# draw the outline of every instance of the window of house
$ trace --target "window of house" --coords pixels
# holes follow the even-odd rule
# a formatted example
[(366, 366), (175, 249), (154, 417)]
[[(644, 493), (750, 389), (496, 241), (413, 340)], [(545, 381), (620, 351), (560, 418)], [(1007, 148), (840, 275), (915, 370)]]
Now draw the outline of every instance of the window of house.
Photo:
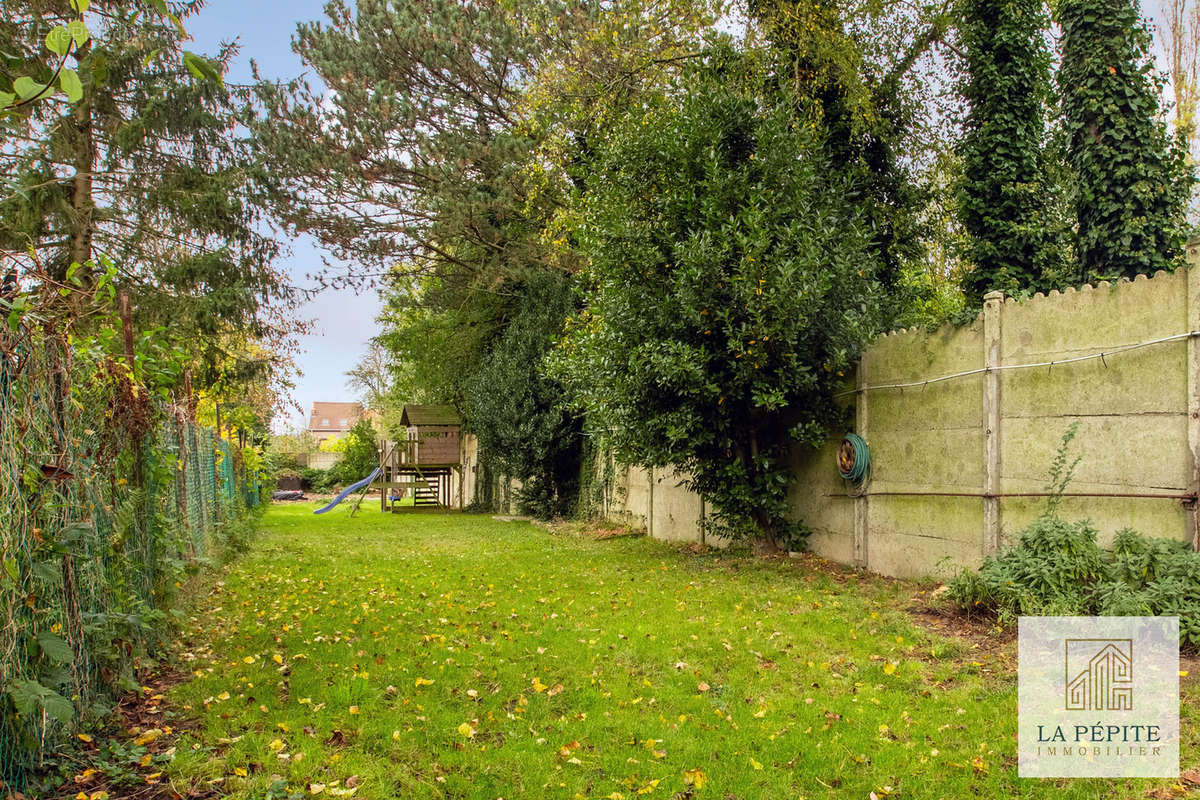
[(327, 418), (323, 418), (322, 421), (322, 427), (328, 427), (331, 421)]
[(349, 425), (349, 420), (345, 418), (344, 418), (340, 420), (340, 424), (342, 428), (350, 426)]

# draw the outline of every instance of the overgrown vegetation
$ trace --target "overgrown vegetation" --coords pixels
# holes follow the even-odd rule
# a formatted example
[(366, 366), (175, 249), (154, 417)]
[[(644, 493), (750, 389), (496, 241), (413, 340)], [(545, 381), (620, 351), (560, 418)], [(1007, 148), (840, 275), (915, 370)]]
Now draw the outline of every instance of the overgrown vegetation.
[[(829, 397), (871, 335), (898, 324), (939, 324), (992, 289), (1021, 293), (1109, 275), (1130, 275), (1178, 265), (1189, 175), (1159, 120), (1157, 90), (1134, 5), (1071, 0), (1056, 11), (1066, 34), (1061, 52), (1052, 51), (1048, 14), (1039, 4), (867, 4), (772, 0), (747, 4), (744, 37), (719, 35), (724, 5), (647, 0), (610, 7), (524, 1), (512, 7), (439, 0), (425, 6), (363, 5), (331, 8), (328, 25), (302, 25), (297, 50), (332, 93), (298, 83), (258, 85), (254, 145), (272, 170), (268, 183), (275, 210), (288, 224), (386, 274), (387, 302), (379, 344), (391, 369), (379, 370), (380, 353), (354, 379), (382, 409), (413, 401), (453, 404), (478, 436), (491, 469), (524, 481), (525, 509), (546, 517), (577, 506), (581, 434), (641, 464), (682, 468), (732, 533), (796, 547), (805, 529), (785, 509), (784, 461), (792, 442), (816, 443), (843, 424)], [(387, 386), (364, 385), (360, 376), (388, 372)]]
[(964, 571), (949, 584), (949, 597), (967, 612), (995, 612), (1003, 623), (1012, 624), (1020, 615), (1049, 615), (1180, 616), (1181, 644), (1192, 651), (1200, 649), (1200, 555), (1180, 541), (1146, 537), (1128, 528), (1117, 533), (1111, 549), (1102, 549), (1097, 542), (1097, 530), (1086, 521), (1069, 522), (1054, 516), (1042, 516), (1021, 533), (1018, 545), (985, 560), (978, 572)]
[(837, 162), (826, 132), (809, 126), (805, 98), (775, 87), (764, 75), (762, 61), (716, 46), (684, 70), (676, 90), (614, 131), (611, 145), (601, 152), (598, 185), (584, 206), (579, 236), (588, 264), (589, 302), (555, 356), (556, 371), (619, 457), (630, 462), (688, 470), (692, 487), (714, 503), (722, 532), (799, 549), (804, 529), (787, 518), (788, 451), (793, 442), (820, 443), (826, 427), (844, 418), (831, 397), (866, 341), (884, 325), (885, 261), (871, 227), (873, 206), (853, 164), (847, 169)]
[(241, 447), (197, 422), (181, 383), (189, 362), (183, 350), (164, 345), (159, 335), (135, 336), (106, 291), (115, 271), (100, 272), (93, 291), (69, 291), (68, 302), (81, 316), (53, 316), (62, 297), (35, 292), (19, 294), (0, 332), (0, 545), (0, 780), (11, 791), (55, 764), (57, 751), (73, 732), (92, 728), (110, 712), (119, 693), (138, 689), (138, 669), (160, 654), (172, 621), (177, 590), (188, 574), (245, 550), (254, 529), (247, 516), (259, 503), (263, 476), (254, 446)]
[(213, 60), (184, 50), (186, 20), (197, 3), (0, 2), (0, 402), (0, 794), (18, 796), (35, 774), (54, 765), (64, 743), (105, 717), (118, 694), (138, 687), (139, 669), (158, 654), (175, 613), (174, 598), (187, 573), (246, 549), (253, 529), (246, 514), (259, 503), (265, 467), (258, 449), (282, 385), (291, 290), (272, 266), (278, 244), (264, 232), (243, 150), (234, 131), (238, 100), (222, 78), (229, 52)]
[(966, 612), (996, 614), (1002, 624), (1011, 625), (1019, 615), (1095, 616), (1180, 616), (1180, 644), (1192, 650), (1200, 649), (1200, 554), (1181, 541), (1146, 537), (1127, 527), (1116, 534), (1111, 549), (1102, 549), (1097, 542), (1098, 531), (1086, 520), (1070, 522), (1058, 516), (1059, 505), (1081, 457), (1069, 460), (1067, 452), (1079, 424), (1074, 422), (1065, 433), (1051, 467), (1046, 511), (1020, 533), (1018, 544), (984, 560), (978, 571), (964, 570), (948, 584), (950, 599)]
[(493, 470), (522, 481), (518, 501), (521, 512), (547, 519), (573, 512), (576, 503), (583, 446), (581, 420), (569, 411), (564, 386), (543, 371), (543, 362), (559, 336), (565, 319), (576, 305), (571, 278), (561, 273), (532, 274), (526, 282), (510, 287), (519, 298), (516, 313), (466, 384), (464, 402), (470, 430), (477, 434), (481, 456)]
[(957, 208), (968, 237), (965, 255), (972, 267), (962, 278), (969, 307), (978, 308), (986, 291), (1000, 290), (1012, 293), (1033, 288), (1042, 289), (1052, 286), (1063, 270), (1051, 195), (1055, 188), (1047, 175), (1045, 141), (1052, 57), (1045, 36), (1050, 21), (1042, 0), (1023, 0), (999, 4), (985, 0), (969, 0), (962, 5), (959, 41), (964, 49), (966, 78), (960, 91), (969, 105), (961, 147), (963, 169)]

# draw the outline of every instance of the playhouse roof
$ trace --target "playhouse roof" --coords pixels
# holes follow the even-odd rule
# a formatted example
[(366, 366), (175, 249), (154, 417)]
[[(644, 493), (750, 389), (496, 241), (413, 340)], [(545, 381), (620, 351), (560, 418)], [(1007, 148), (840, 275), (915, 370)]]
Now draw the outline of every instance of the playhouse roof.
[(458, 426), (462, 424), (457, 412), (452, 406), (444, 405), (409, 405), (403, 406), (401, 424), (406, 427), (437, 426)]

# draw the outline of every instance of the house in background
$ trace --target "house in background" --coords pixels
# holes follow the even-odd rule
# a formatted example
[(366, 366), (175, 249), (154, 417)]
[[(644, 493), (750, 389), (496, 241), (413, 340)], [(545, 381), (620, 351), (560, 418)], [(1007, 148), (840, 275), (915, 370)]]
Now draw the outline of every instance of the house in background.
[(326, 402), (318, 401), (313, 403), (309, 421), (308, 430), (319, 446), (325, 440), (339, 438), (347, 433), (366, 413), (361, 402)]

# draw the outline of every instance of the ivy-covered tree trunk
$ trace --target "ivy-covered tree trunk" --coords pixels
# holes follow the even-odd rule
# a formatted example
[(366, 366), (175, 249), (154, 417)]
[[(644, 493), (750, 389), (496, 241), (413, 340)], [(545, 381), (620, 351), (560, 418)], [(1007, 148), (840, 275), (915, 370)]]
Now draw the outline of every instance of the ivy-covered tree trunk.
[(1062, 30), (1062, 61), (1058, 76), (1064, 122), (1068, 139), (1068, 159), (1076, 180), (1075, 206), (1077, 215), (1076, 268), (1079, 281), (1152, 273), (1160, 269), (1170, 270), (1181, 263), (1185, 238), (1185, 208), (1193, 181), (1181, 148), (1169, 139), (1158, 105), (1161, 81), (1150, 54), (1151, 36), (1134, 0), (1062, 0), (1055, 15)]
[(1050, 86), (1050, 56), (1045, 38), (1049, 22), (1042, 0), (1014, 0), (1000, 4), (984, 0), (965, 0), (959, 33), (966, 57), (966, 76), (961, 91), (970, 106), (961, 148), (963, 172), (958, 205), (961, 221), (970, 238), (966, 255), (973, 268), (964, 275), (962, 283), (969, 304), (979, 306), (983, 294), (994, 289), (1009, 291), (1044, 287), (1059, 266), (1050, 216), (1049, 188), (1043, 156), (1047, 100)]

